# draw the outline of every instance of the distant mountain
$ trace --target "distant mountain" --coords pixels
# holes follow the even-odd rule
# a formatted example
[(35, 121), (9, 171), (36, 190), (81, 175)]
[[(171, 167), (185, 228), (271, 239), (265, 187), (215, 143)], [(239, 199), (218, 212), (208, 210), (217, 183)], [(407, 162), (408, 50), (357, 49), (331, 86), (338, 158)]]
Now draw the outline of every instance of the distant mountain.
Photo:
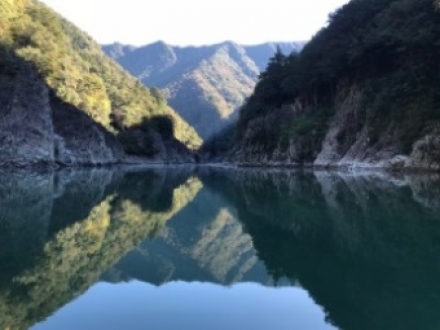
[(165, 95), (170, 105), (187, 121), (192, 125), (203, 139), (211, 137), (237, 117), (237, 110), (252, 92), (260, 72), (265, 69), (269, 59), (275, 52), (278, 44), (285, 54), (301, 50), (304, 42), (282, 43), (270, 43), (252, 46), (244, 46), (231, 42), (225, 42), (220, 44), (197, 47), (175, 47), (161, 41), (138, 48), (117, 43), (110, 45), (103, 46), (103, 50), (111, 57), (119, 62), (123, 67), (147, 86), (159, 88)]

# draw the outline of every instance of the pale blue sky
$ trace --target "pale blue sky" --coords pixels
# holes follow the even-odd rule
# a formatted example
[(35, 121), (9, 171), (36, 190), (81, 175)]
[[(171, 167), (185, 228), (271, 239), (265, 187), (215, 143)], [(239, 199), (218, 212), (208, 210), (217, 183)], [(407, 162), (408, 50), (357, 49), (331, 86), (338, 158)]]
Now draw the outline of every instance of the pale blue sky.
[(348, 2), (348, 0), (253, 0), (150, 0), (41, 0), (88, 33), (100, 43), (111, 43), (117, 41), (128, 44), (141, 45), (161, 40), (174, 45), (198, 45), (215, 43), (230, 40), (243, 44), (253, 44), (271, 41), (284, 41), (307, 40), (325, 24), (329, 13)]

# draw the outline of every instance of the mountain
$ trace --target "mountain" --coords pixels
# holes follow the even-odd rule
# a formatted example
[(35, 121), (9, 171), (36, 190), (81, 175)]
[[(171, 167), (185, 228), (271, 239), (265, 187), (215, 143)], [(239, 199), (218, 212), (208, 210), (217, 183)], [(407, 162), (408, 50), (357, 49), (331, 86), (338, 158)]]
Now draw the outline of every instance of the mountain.
[(437, 60), (440, 54), (440, 15), (432, 0), (353, 0), (332, 14), (328, 26), (322, 29), (304, 48), (300, 53), (286, 56), (279, 51), (272, 57), (267, 69), (261, 74), (254, 92), (242, 108), (237, 126), (236, 137), (228, 157), (233, 162), (256, 165), (286, 164), (325, 167), (341, 166), (346, 167), (382, 167), (394, 169), (419, 169), (440, 170), (440, 98), (440, 66)]
[[(276, 45), (271, 43), (254, 46), (242, 46), (232, 42), (225, 42), (220, 44), (197, 47), (175, 47), (161, 41), (141, 47), (135, 48), (119, 44), (119, 43), (103, 46), (103, 50), (111, 57), (119, 62), (123, 67), (147, 86), (159, 88), (165, 96), (172, 107), (189, 123), (193, 126), (201, 137), (205, 140), (211, 137), (237, 118), (237, 110), (252, 92), (259, 74), (266, 66), (268, 60), (276, 50)], [(280, 47), (286, 54), (301, 49), (303, 43), (279, 43)]]
[[(0, 5), (0, 92), (2, 122), (0, 156), (2, 162), (25, 164), (34, 162), (72, 164), (86, 164), (109, 163), (120, 161), (124, 156), (121, 145), (126, 152), (164, 159), (183, 146), (174, 137), (191, 147), (197, 147), (201, 142), (195, 131), (172, 110), (160, 94), (143, 86), (103, 53), (100, 46), (84, 33), (40, 2), (32, 0), (2, 1)], [(164, 124), (168, 119), (172, 132)]]

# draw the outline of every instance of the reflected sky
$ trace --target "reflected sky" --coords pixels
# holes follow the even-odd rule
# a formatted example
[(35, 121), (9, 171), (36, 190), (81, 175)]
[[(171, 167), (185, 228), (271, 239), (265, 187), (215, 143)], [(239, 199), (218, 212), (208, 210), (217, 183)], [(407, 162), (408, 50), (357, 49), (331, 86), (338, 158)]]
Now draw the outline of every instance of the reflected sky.
[(197, 283), (174, 282), (158, 287), (136, 281), (116, 285), (105, 283), (96, 284), (85, 294), (64, 307), (46, 321), (31, 328), (36, 330), (53, 329), (177, 329), (262, 329), (290, 330), (295, 329), (335, 329), (325, 322), (325, 315), (321, 308), (314, 303), (305, 290), (294, 287), (274, 288), (262, 286), (258, 284), (242, 283), (227, 287), (206, 283)]

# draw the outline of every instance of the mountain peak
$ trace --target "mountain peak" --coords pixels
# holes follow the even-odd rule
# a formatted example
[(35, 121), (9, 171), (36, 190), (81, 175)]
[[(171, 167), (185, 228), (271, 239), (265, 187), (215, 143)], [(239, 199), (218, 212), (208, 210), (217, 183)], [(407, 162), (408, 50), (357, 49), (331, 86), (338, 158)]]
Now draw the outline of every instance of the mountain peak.
[[(179, 47), (181, 46), (171, 46), (162, 41), (158, 41), (141, 47), (123, 57), (117, 59), (122, 66), (146, 85), (160, 88), (167, 97), (170, 104), (184, 118), (195, 127), (200, 136), (207, 140), (237, 118), (238, 110), (253, 90), (260, 72), (265, 69), (270, 57), (275, 53), (277, 44), (273, 42), (254, 46), (243, 46), (233, 41), (228, 40), (214, 45)], [(301, 49), (302, 43), (291, 42), (280, 45), (285, 53)], [(105, 49), (108, 54), (112, 53), (112, 49)]]

